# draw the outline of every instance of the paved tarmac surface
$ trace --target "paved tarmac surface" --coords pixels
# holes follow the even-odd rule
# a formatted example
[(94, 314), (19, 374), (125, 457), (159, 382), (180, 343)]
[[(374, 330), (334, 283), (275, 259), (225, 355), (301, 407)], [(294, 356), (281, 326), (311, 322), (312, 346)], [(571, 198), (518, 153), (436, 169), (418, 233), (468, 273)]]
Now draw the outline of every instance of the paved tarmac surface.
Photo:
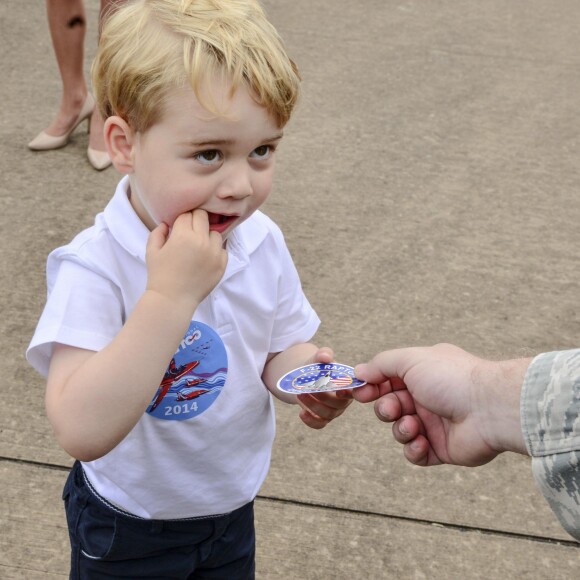
[[(283, 228), (308, 294), (323, 322), (317, 341), (334, 347), (339, 361), (354, 364), (385, 348), (448, 341), (488, 357), (513, 357), (580, 345), (578, 249), (580, 245), (580, 117), (580, 4), (575, 0), (443, 0), (267, 1), (265, 5), (303, 73), (305, 95), (280, 149), (275, 190), (264, 208)], [(567, 580), (578, 576), (580, 549), (559, 525), (532, 482), (528, 458), (510, 455), (478, 469), (445, 468), (421, 469), (406, 464), (387, 427), (375, 419), (371, 406), (353, 405), (346, 416), (319, 433), (302, 426), (294, 408), (278, 405), (278, 429), (271, 470), (256, 502), (258, 578), (295, 580), (393, 578), (446, 580), (501, 578)], [(87, 135), (79, 129), (66, 149), (44, 153), (30, 153), (25, 144), (48, 123), (58, 104), (60, 83), (41, 1), (5, 0), (0, 5), (0, 243), (1, 372), (0, 447), (0, 579), (66, 578), (68, 545), (60, 492), (71, 460), (56, 446), (43, 411), (43, 381), (22, 358), (45, 299), (44, 265), (48, 251), (72, 238), (106, 204), (119, 177), (112, 168), (99, 174), (86, 162)], [(95, 50), (98, 0), (88, 0), (87, 69)]]

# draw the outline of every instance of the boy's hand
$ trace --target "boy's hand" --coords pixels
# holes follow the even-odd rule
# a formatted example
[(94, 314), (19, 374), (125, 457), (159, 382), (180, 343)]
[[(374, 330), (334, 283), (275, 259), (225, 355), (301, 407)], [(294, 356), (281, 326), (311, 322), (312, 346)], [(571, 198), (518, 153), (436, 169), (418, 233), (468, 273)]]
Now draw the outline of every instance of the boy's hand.
[(227, 253), (223, 246), (222, 236), (218, 232), (210, 231), (207, 212), (197, 209), (192, 212), (187, 212), (177, 217), (170, 232), (168, 224), (162, 223), (151, 232), (147, 245), (147, 258), (148, 278), (147, 289), (158, 293), (168, 298), (173, 302), (187, 301), (195, 308), (211, 291), (217, 284), (223, 275), (227, 264)]
[[(299, 415), (301, 420), (308, 426), (314, 429), (323, 429), (329, 422), (343, 414), (346, 409), (352, 402), (352, 389), (345, 389), (344, 390), (316, 393), (312, 393), (297, 395), (297, 402), (302, 408)], [(331, 348), (325, 347), (321, 347), (316, 353), (310, 362), (315, 363), (331, 363), (334, 359), (334, 354)]]

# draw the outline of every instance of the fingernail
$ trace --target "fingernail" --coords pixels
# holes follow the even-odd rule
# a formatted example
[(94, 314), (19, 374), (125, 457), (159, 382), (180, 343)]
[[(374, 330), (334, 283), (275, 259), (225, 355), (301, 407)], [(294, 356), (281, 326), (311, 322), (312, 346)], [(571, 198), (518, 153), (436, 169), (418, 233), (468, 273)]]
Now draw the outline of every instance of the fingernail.
[(378, 405), (377, 407), (377, 411), (381, 418), (384, 419), (388, 420), (389, 417), (388, 416), (383, 407), (383, 405)]
[(399, 426), (399, 432), (404, 435), (408, 435), (409, 432), (408, 431), (405, 424), (404, 423)]

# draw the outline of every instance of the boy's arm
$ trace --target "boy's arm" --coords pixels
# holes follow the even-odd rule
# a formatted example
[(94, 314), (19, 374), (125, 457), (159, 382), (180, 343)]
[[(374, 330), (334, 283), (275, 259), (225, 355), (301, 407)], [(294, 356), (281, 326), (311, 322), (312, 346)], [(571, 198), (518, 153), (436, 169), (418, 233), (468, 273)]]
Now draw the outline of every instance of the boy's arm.
[(276, 386), (279, 379), (285, 374), (298, 367), (314, 363), (329, 363), (333, 361), (334, 355), (333, 350), (327, 347), (319, 348), (311, 343), (300, 343), (278, 353), (270, 353), (267, 359), (262, 376), (263, 381), (270, 392), (279, 399), (288, 403), (298, 403), (301, 408), (299, 415), (302, 421), (308, 426), (315, 429), (321, 429), (336, 417), (340, 416), (352, 401), (352, 395), (351, 390), (345, 390), (312, 394), (293, 395), (280, 391)]
[(157, 390), (170, 360), (186, 332), (195, 309), (222, 277), (228, 259), (220, 235), (209, 231), (206, 213), (200, 210), (178, 216), (169, 237), (169, 228), (163, 223), (151, 233), (147, 248), (148, 281), (147, 288), (119, 333), (103, 351), (95, 352), (56, 344), (49, 371), (46, 398), (47, 414), (62, 447), (74, 457), (86, 461), (97, 459), (112, 450), (131, 430), (142, 416)]

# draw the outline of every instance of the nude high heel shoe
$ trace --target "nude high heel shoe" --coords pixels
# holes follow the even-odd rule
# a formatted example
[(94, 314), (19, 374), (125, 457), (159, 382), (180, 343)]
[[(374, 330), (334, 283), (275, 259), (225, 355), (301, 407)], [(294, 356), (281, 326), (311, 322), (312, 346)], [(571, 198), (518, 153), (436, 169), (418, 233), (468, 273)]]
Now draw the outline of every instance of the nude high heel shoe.
[(58, 136), (49, 135), (44, 130), (36, 136), (28, 145), (31, 150), (38, 151), (57, 149), (63, 147), (68, 144), (71, 135), (81, 122), (90, 118), (93, 112), (95, 104), (93, 96), (89, 93), (88, 93), (82, 108), (71, 129), (65, 134)]
[(105, 169), (110, 166), (112, 162), (107, 152), (93, 149), (88, 146), (87, 152), (87, 156), (90, 163), (95, 170), (101, 171)]

